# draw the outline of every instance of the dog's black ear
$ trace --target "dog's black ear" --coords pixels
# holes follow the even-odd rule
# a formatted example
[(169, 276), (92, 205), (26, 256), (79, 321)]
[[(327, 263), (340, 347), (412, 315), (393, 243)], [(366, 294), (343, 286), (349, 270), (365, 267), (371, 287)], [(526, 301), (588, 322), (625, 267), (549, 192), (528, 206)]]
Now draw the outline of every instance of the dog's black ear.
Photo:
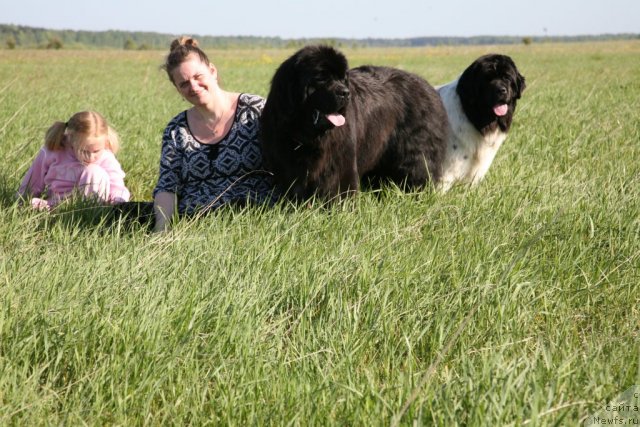
[(281, 64), (276, 71), (272, 79), (270, 91), (267, 98), (267, 104), (271, 103), (273, 110), (278, 112), (284, 116), (289, 116), (294, 112), (296, 104), (296, 94), (294, 93), (295, 85), (291, 83), (295, 76), (295, 59), (291, 56)]
[(481, 64), (476, 60), (468, 67), (467, 67), (459, 78), (456, 91), (461, 99), (465, 100), (468, 105), (474, 105), (476, 101), (480, 99), (479, 89), (481, 85), (479, 84), (478, 79), (480, 78), (481, 68)]
[(520, 72), (516, 71), (517, 76), (516, 79), (516, 85), (517, 89), (516, 96), (518, 100), (521, 96), (526, 87), (525, 78)]

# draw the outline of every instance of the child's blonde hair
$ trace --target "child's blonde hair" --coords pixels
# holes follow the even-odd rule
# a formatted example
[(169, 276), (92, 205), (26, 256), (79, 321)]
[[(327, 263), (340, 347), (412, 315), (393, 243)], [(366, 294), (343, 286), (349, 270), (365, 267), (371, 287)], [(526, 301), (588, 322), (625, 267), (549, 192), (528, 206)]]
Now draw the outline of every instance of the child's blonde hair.
[(80, 160), (82, 160), (79, 154), (82, 149), (82, 144), (88, 137), (107, 136), (107, 140), (105, 148), (116, 154), (120, 147), (120, 142), (117, 133), (108, 124), (105, 118), (99, 113), (92, 111), (83, 111), (75, 114), (66, 122), (56, 121), (47, 131), (45, 137), (45, 147), (51, 150), (61, 150), (67, 147), (72, 148)]

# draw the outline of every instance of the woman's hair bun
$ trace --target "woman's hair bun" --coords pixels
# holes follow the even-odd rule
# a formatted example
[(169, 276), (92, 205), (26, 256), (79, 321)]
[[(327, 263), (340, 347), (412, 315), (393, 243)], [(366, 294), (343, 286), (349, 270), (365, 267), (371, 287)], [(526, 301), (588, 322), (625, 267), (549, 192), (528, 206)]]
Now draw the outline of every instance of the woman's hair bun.
[(176, 39), (172, 41), (170, 48), (171, 51), (181, 46), (192, 47), (197, 47), (198, 43), (196, 39), (195, 39), (191, 37), (183, 36), (181, 37)]

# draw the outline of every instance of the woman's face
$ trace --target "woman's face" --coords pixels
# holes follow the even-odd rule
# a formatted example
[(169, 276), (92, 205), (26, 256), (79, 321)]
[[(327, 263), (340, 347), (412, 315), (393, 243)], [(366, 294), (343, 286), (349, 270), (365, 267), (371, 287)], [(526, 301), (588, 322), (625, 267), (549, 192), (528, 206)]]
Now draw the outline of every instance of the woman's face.
[(207, 65), (200, 60), (197, 55), (189, 55), (187, 59), (172, 71), (173, 82), (177, 90), (186, 100), (194, 105), (201, 105), (206, 104), (210, 101), (214, 90), (217, 89), (217, 71), (213, 65)]

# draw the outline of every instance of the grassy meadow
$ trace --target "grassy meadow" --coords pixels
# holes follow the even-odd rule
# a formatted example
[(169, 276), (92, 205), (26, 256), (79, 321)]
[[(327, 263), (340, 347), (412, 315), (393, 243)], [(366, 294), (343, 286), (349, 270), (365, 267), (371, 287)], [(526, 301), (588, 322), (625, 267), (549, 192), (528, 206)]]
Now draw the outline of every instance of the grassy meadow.
[[(389, 187), (379, 194), (365, 193), (332, 208), (224, 210), (197, 220), (181, 220), (169, 234), (153, 235), (143, 228), (118, 221), (107, 225), (100, 214), (79, 204), (47, 214), (16, 205), (13, 193), (41, 145), (47, 126), (82, 109), (101, 111), (121, 135), (120, 157), (134, 200), (150, 200), (157, 173), (162, 129), (175, 114), (187, 108), (159, 68), (166, 52), (0, 50), (0, 352), (0, 425), (458, 425), (469, 426), (578, 425), (640, 379), (640, 41), (600, 43), (344, 50), (352, 66), (370, 63), (399, 67), (420, 74), (436, 85), (452, 80), (479, 55), (493, 51), (512, 55), (529, 85), (519, 105), (512, 130), (484, 182), (476, 188), (459, 187), (446, 194), (404, 194)], [(266, 95), (274, 68), (293, 51), (209, 51), (226, 89)]]

